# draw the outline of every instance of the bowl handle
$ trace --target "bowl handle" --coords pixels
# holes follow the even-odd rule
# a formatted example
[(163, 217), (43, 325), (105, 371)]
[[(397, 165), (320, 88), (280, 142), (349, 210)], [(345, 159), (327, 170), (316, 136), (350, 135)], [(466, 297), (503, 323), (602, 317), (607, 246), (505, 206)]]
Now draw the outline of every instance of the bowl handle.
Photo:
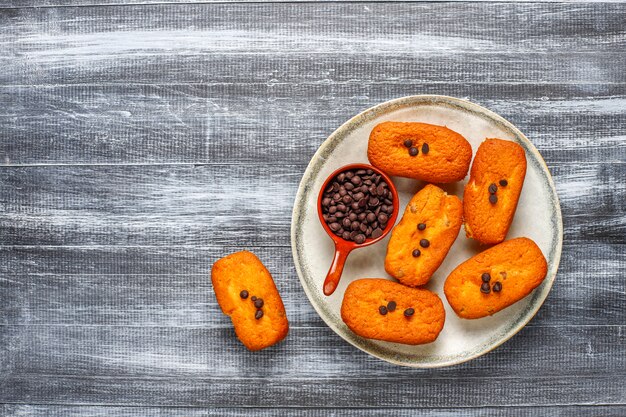
[(323, 291), (326, 296), (330, 296), (336, 289), (340, 280), (343, 270), (345, 262), (352, 248), (348, 246), (344, 246), (339, 243), (335, 244), (335, 252), (333, 260), (323, 285)]

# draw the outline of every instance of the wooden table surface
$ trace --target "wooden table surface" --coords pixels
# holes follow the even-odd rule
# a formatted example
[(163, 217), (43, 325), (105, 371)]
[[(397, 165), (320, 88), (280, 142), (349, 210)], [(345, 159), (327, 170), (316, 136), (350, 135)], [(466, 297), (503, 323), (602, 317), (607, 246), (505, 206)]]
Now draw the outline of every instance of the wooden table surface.
[[(341, 415), (356, 416), (532, 416), (626, 416), (626, 3), (403, 2), (142, 3), (121, 5), (114, 0), (0, 0), (0, 416), (241, 416)], [(347, 344), (321, 321), (306, 298), (295, 273), (290, 246), (290, 215), (298, 183), (311, 156), (329, 134), (351, 116), (382, 101), (411, 94), (442, 94), (465, 98), (492, 109), (517, 125), (539, 149), (553, 174), (563, 209), (565, 232), (561, 265), (553, 290), (535, 318), (520, 333), (488, 355), (459, 366), (429, 370), (402, 368), (377, 360)], [(243, 248), (255, 251), (272, 271), (285, 302), (292, 329), (283, 344), (251, 354), (236, 340), (228, 318), (220, 313), (209, 280), (209, 268), (218, 257)]]

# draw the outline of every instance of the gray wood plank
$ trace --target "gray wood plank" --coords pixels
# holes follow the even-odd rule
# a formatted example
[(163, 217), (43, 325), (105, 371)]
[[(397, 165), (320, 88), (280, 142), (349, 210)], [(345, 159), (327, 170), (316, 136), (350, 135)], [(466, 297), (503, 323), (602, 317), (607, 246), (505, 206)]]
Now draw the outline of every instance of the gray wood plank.
[[(209, 280), (209, 269), (215, 259), (238, 248), (125, 248), (106, 247), (102, 248), (0, 248), (0, 293), (3, 301), (0, 305), (0, 324), (32, 326), (51, 325), (79, 325), (157, 327), (230, 328), (229, 320), (220, 313)], [(580, 242), (572, 242), (565, 245), (557, 280), (546, 302), (529, 326), (582, 325), (621, 325), (626, 322), (626, 284), (623, 279), (626, 274), (626, 245), (603, 245), (587, 246)], [(273, 274), (283, 298), (292, 326), (325, 326), (306, 299), (294, 269), (290, 248), (284, 247), (250, 248), (258, 254)], [(437, 273), (434, 279), (446, 279)]]
[(297, 415), (301, 417), (334, 416), (357, 417), (387, 417), (391, 415), (398, 417), (455, 417), (459, 416), (480, 417), (500, 417), (504, 416), (527, 417), (535, 417), (541, 415), (549, 415), (555, 417), (573, 417), (577, 416), (594, 417), (622, 417), (626, 411), (626, 407), (621, 405), (611, 406), (596, 405), (592, 406), (512, 407), (485, 407), (474, 409), (470, 408), (416, 409), (371, 409), (355, 408), (333, 409), (315, 408), (311, 409), (299, 408), (268, 409), (252, 408), (228, 408), (172, 407), (163, 408), (157, 407), (92, 406), (79, 405), (73, 406), (64, 406), (40, 404), (34, 405), (12, 405), (0, 405), (0, 416), (5, 417), (13, 416), (26, 417), (76, 417), (88, 415), (92, 417), (133, 417), (137, 416), (204, 417), (237, 417), (253, 415), (261, 417), (281, 417)]
[[(259, 0), (132, 0), (121, 2), (118, 0), (31, 0), (27, 1), (13, 0), (0, 0), (0, 8), (13, 9), (41, 7), (42, 8), (54, 8), (84, 6), (116, 6), (135, 5), (180, 4), (232, 3), (259, 3)], [(358, 2), (367, 5), (374, 3), (412, 3), (435, 2), (466, 2), (466, 0), (366, 0)], [(355, 0), (271, 0), (275, 3), (351, 3)], [(541, 3), (620, 3), (620, 0), (546, 0)], [(500, 0), (501, 3), (525, 3), (531, 1), (525, 0)], [(493, 2), (493, 0), (476, 0), (476, 2)]]
[(554, 378), (550, 377), (512, 378), (505, 376), (487, 379), (447, 378), (438, 379), (423, 377), (385, 379), (369, 378), (366, 372), (359, 378), (306, 379), (302, 380), (259, 378), (246, 377), (239, 379), (208, 378), (196, 379), (164, 378), (157, 379), (104, 377), (89, 377), (14, 375), (7, 376), (4, 381), (4, 388), (0, 394), (0, 402), (14, 402), (28, 399), (29, 403), (70, 404), (98, 404), (160, 406), (179, 406), (189, 404), (207, 407), (318, 407), (322, 404), (329, 408), (349, 407), (355, 403), (364, 408), (398, 407), (402, 408), (427, 407), (537, 406), (566, 404), (573, 405), (622, 405), (626, 389), (621, 376), (590, 377), (578, 376)]
[[(289, 221), (295, 194), (304, 166), (281, 165), (273, 167), (269, 174), (266, 165), (165, 165), (161, 166), (38, 166), (0, 169), (0, 181), (4, 192), (0, 197), (0, 245), (100, 245), (151, 246), (186, 245), (191, 246), (232, 245), (234, 240), (240, 245), (289, 245)], [(626, 243), (626, 170), (623, 164), (550, 164), (565, 219), (565, 239), (583, 239), (588, 242)]]
[[(355, 114), (382, 101), (409, 94), (441, 94), (468, 98), (497, 112), (517, 125), (534, 143), (548, 162), (570, 162), (585, 163), (626, 161), (626, 120), (619, 116), (626, 111), (626, 84), (607, 85), (575, 84), (460, 84), (455, 82), (427, 83), (400, 80), (320, 83), (302, 81), (273, 85), (264, 83), (248, 84), (242, 78), (242, 82), (229, 85), (91, 85), (48, 87), (0, 87), (0, 102), (6, 104), (0, 111), (0, 164), (7, 166), (27, 164), (170, 163), (236, 163), (271, 164), (275, 162), (305, 164), (324, 139), (335, 129)], [(400, 66), (395, 75), (411, 71)]]
[[(261, 352), (249, 352), (239, 342), (230, 328), (114, 327), (68, 325), (64, 326), (0, 326), (0, 350), (3, 354), (2, 373), (10, 378), (24, 376), (36, 379), (40, 376), (70, 377), (74, 379), (145, 379), (157, 384), (164, 378), (194, 381), (204, 379), (220, 379), (224, 382), (245, 379), (308, 381), (332, 378), (352, 380), (364, 377), (381, 381), (418, 378), (432, 379), (449, 378), (487, 380), (511, 376), (516, 380), (550, 378), (554, 380), (575, 376), (600, 378), (609, 375), (625, 381), (626, 357), (622, 354), (626, 336), (625, 326), (566, 326), (528, 327), (496, 350), (463, 365), (430, 370), (419, 370), (391, 365), (355, 349), (326, 326), (315, 328), (292, 327), (285, 341)], [(18, 398), (0, 394), (0, 401), (14, 401)], [(214, 402), (223, 406), (228, 402)]]
[(587, 82), (612, 83), (625, 81), (620, 66), (626, 59), (621, 52), (625, 44), (624, 4), (582, 4), (574, 8), (564, 4), (412, 3), (370, 4), (348, 3), (316, 4), (260, 3), (255, 4), (154, 5), (150, 6), (11, 9), (0, 15), (0, 33), (7, 41), (7, 53), (0, 61), (3, 68), (0, 81), (14, 85), (109, 82), (240, 82), (243, 78), (251, 82), (275, 83), (305, 76), (323, 82), (340, 79), (358, 82), (364, 77), (375, 80), (402, 79), (433, 81), (475, 81), (492, 82), (513, 81), (582, 83)]

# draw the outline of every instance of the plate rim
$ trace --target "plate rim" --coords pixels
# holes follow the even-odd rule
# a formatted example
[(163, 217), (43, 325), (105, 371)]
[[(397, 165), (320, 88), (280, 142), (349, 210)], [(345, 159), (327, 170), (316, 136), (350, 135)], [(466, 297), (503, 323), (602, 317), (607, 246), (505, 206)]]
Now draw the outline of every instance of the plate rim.
[[(385, 101), (370, 107), (353, 116), (338, 127), (323, 141), (310, 159), (299, 183), (292, 210), (290, 233), (292, 255), (299, 280), (308, 300), (318, 315), (330, 329), (349, 344), (374, 357), (393, 364), (406, 367), (427, 369), (447, 367), (461, 364), (473, 360), (490, 352), (509, 340), (525, 327), (536, 315), (544, 303), (553, 286), (561, 259), (563, 240), (563, 225), (560, 201), (556, 189), (552, 175), (542, 156), (532, 142), (511, 122), (494, 112), (480, 105), (467, 100), (449, 96), (427, 94), (429, 95), (409, 95)], [(502, 337), (485, 348), (458, 360), (451, 360), (435, 363), (426, 363), (408, 362), (381, 355), (375, 351), (371, 351), (354, 343), (350, 338), (345, 337), (330, 319), (327, 319), (313, 300), (312, 295), (303, 277), (303, 272), (297, 258), (296, 232), (297, 220), (300, 216), (298, 209), (298, 202), (302, 200), (302, 195), (307, 188), (305, 182), (311, 174), (313, 161), (319, 159), (336, 137), (346, 130), (358, 127), (359, 120), (369, 113), (377, 113), (383, 109), (397, 105), (410, 105), (426, 101), (437, 102), (446, 102), (469, 110), (475, 113), (480, 113), (504, 125), (525, 143), (547, 174), (547, 181), (554, 197), (557, 232), (554, 261), (550, 267), (546, 278), (539, 294), (539, 301), (519, 323), (506, 331)]]

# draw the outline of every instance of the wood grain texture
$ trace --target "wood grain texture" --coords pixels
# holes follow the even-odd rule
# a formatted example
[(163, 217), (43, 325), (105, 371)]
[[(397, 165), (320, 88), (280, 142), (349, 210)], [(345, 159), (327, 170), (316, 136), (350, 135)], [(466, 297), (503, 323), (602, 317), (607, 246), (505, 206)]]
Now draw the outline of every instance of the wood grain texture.
[[(229, 328), (229, 319), (221, 315), (208, 280), (208, 268), (217, 258), (235, 251), (239, 247), (175, 248), (147, 247), (76, 247), (24, 248), (0, 248), (0, 289), (4, 302), (0, 306), (0, 324), (30, 326), (62, 325), (129, 326), (145, 327), (162, 326), (200, 328)], [(626, 245), (601, 244), (591, 247), (583, 245), (580, 241), (566, 244), (556, 282), (547, 300), (529, 326), (622, 325), (626, 322), (626, 289), (623, 277), (626, 273)], [(272, 273), (281, 292), (292, 326), (325, 326), (306, 299), (296, 274), (289, 247), (247, 247), (260, 257)], [(445, 279), (437, 274), (436, 279)]]
[[(354, 408), (334, 409), (300, 409), (296, 411), (292, 408), (276, 409), (257, 409), (253, 411), (255, 416), (264, 417), (281, 417), (297, 415), (302, 417), (335, 416), (358, 417), (387, 417), (391, 415), (399, 417), (457, 417), (461, 415), (472, 417), (491, 417), (498, 416), (533, 417), (543, 415), (548, 415), (556, 417), (569, 417), (573, 415), (583, 415), (587, 417), (622, 417), (626, 408), (620, 406), (608, 406), (597, 405), (593, 406), (505, 407), (484, 407), (479, 409), (465, 408), (433, 408), (407, 409), (395, 408), (391, 410)], [(13, 416), (26, 417), (78, 417), (86, 415), (94, 417), (132, 417), (148, 415), (158, 417), (164, 416), (177, 417), (221, 417), (226, 415), (235, 417), (248, 416), (253, 412), (250, 408), (230, 408), (174, 407), (161, 408), (157, 407), (92, 406), (78, 405), (74, 406), (40, 405), (0, 405), (0, 416), (5, 417)]]
[[(0, 165), (47, 164), (107, 164), (196, 163), (267, 164), (278, 159), (285, 163), (302, 163), (308, 161), (322, 141), (337, 127), (357, 113), (390, 98), (411, 94), (441, 94), (468, 98), (497, 112), (518, 126), (535, 144), (549, 163), (626, 162), (626, 119), (617, 116), (626, 112), (626, 85), (510, 84), (399, 81), (387, 82), (309, 82), (301, 80), (295, 83), (270, 84), (184, 85), (93, 85), (34, 87), (0, 87), (0, 101), (12, 104), (0, 110), (0, 136), (20, 138), (20, 147), (11, 141), (0, 141)], [(410, 67), (401, 72), (414, 73)]]
[[(43, 0), (24, 2), (0, 0), (0, 369), (0, 416), (240, 416), (244, 415), (449, 416), (541, 415), (622, 416), (626, 413), (626, 283), (626, 72), (626, 3), (620, 3), (398, 2), (307, 2), (168, 4), (162, 1), (117, 6), (108, 0)], [(535, 318), (520, 333), (493, 352), (463, 365), (435, 370), (414, 370), (386, 364), (351, 347), (325, 326), (306, 299), (295, 273), (289, 243), (289, 218), (298, 183), (311, 155), (328, 135), (349, 117), (379, 102), (409, 94), (443, 94), (467, 98), (497, 112), (515, 123), (538, 147), (553, 174), (563, 211), (566, 235), (561, 264), (553, 290)], [(272, 272), (283, 295), (292, 327), (286, 342), (255, 354), (246, 351), (234, 336), (227, 317), (220, 313), (208, 280), (209, 267), (217, 258), (244, 247), (257, 253)]]

